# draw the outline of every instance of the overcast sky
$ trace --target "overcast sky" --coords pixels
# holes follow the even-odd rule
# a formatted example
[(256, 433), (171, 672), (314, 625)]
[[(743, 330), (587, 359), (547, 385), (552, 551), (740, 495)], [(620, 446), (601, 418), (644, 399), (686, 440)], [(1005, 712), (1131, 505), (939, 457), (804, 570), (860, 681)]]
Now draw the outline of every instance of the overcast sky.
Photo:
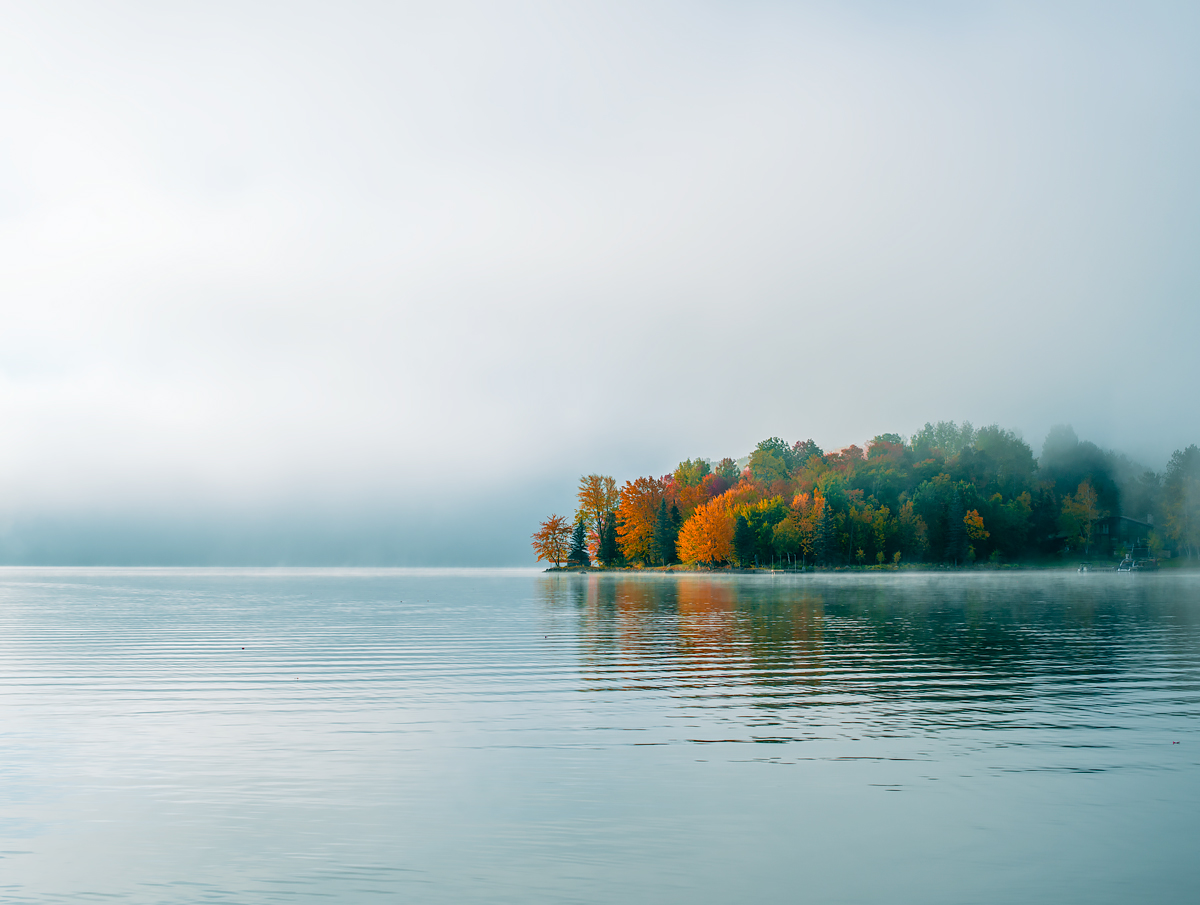
[(0, 36), (0, 560), (14, 562), (212, 562), (529, 563), (528, 534), (549, 511), (568, 512), (579, 473), (662, 474), (683, 457), (744, 456), (763, 437), (812, 438), (828, 449), (945, 418), (1018, 429), (1036, 450), (1053, 423), (1161, 468), (1172, 449), (1200, 440), (1200, 14), (1194, 4), (708, 3), (206, 3), (8, 3)]

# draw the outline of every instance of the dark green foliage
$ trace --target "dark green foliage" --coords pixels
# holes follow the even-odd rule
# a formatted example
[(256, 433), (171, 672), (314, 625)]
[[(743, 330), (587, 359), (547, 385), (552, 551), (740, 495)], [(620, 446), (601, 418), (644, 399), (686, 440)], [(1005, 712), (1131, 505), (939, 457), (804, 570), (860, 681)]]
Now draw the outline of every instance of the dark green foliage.
[[(746, 561), (756, 561), (761, 564), (770, 562), (775, 554), (774, 528), (789, 515), (789, 509), (782, 499), (777, 499), (771, 506), (759, 506), (752, 509), (744, 516), (753, 538), (753, 546)], [(736, 548), (736, 526), (735, 528), (735, 550)]]
[(911, 438), (910, 445), (918, 461), (935, 456), (943, 458), (951, 458), (972, 444), (975, 432), (970, 422), (966, 422), (960, 427), (953, 421), (942, 421), (935, 426), (928, 423)]
[(590, 566), (591, 564), (586, 542), (586, 527), (581, 519), (577, 523), (572, 535), (571, 546), (568, 555), (567, 564), (573, 566)]
[[(674, 505), (668, 510), (665, 497), (660, 502), (652, 540), (653, 556), (656, 563), (660, 565), (668, 565), (676, 561), (676, 543), (678, 532), (676, 522), (679, 517), (678, 508)], [(671, 510), (676, 518), (672, 519)]]
[(1117, 456), (1087, 441), (1079, 441), (1070, 425), (1059, 425), (1051, 429), (1044, 443), (1041, 457), (1038, 462), (1040, 480), (1053, 482), (1053, 488), (1060, 502), (1067, 495), (1075, 492), (1081, 482), (1088, 479), (1097, 493), (1099, 509), (1113, 513), (1122, 512), (1119, 490), (1114, 475), (1118, 468)]
[(1132, 467), (1127, 470), (1125, 479), (1120, 485), (1123, 514), (1155, 524), (1162, 522), (1163, 477), (1151, 470), (1141, 469), (1132, 463), (1127, 463)]
[(720, 460), (714, 471), (715, 474), (723, 478), (731, 485), (736, 484), (740, 477), (741, 471), (733, 459), (727, 457)]
[(944, 557), (946, 561), (955, 565), (965, 564), (968, 560), (968, 547), (966, 526), (963, 521), (966, 511), (962, 501), (962, 497), (957, 488), (952, 488), (949, 494), (949, 499), (946, 509), (946, 545)]
[(823, 451), (811, 438), (803, 441), (797, 441), (792, 447), (793, 468), (804, 465), (811, 456), (823, 456)]
[(791, 446), (778, 437), (772, 437), (759, 443), (750, 458), (749, 467), (755, 480), (768, 485), (780, 481), (787, 481), (795, 465), (795, 459)]
[(624, 564), (624, 559), (617, 541), (617, 516), (615, 512), (608, 512), (603, 519), (599, 534), (599, 542), (597, 552), (597, 558), (603, 566), (614, 567)]
[(701, 458), (689, 459), (679, 463), (672, 476), (679, 487), (690, 487), (700, 484), (704, 477), (711, 473), (711, 468), (708, 461)]
[(1195, 445), (1191, 445), (1182, 450), (1176, 450), (1170, 459), (1163, 482), (1165, 501), (1165, 534), (1175, 543), (1178, 550), (1190, 558), (1200, 555), (1200, 449)]
[[(671, 511), (667, 509), (666, 497), (659, 500), (659, 510), (654, 519), (654, 536), (650, 544), (655, 564), (662, 565), (671, 565), (676, 559), (676, 540), (679, 534), (679, 530), (671, 520)], [(679, 508), (674, 508), (678, 517)]]
[(735, 558), (740, 566), (747, 567), (754, 564), (757, 542), (757, 537), (756, 533), (744, 515), (739, 515), (736, 520), (733, 537), (733, 549)]
[(823, 510), (814, 528), (813, 551), (818, 563), (822, 565), (831, 565), (836, 564), (839, 558), (837, 549), (838, 541), (836, 535), (836, 520), (832, 506), (826, 505)]

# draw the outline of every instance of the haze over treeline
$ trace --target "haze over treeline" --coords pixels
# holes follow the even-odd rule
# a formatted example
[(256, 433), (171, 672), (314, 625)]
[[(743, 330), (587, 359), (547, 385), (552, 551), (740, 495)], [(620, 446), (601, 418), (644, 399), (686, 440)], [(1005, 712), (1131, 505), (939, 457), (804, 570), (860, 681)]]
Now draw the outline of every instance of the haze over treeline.
[(8, 2), (0, 62), (0, 562), (213, 563), (528, 563), (528, 524), (571, 506), (577, 473), (660, 475), (686, 457), (745, 454), (767, 435), (814, 437), (826, 450), (946, 418), (1018, 427), (1034, 446), (1059, 422), (1160, 472), (1200, 422), (1200, 304), (1200, 106), (1200, 8), (1193, 4), (578, 3), (170, 3)]

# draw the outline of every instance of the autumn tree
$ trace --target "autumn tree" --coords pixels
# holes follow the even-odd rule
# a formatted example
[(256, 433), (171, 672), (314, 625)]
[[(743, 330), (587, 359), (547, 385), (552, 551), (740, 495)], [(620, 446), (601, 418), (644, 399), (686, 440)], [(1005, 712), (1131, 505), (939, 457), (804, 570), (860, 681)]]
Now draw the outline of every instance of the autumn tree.
[(690, 518), (682, 525), (677, 544), (677, 555), (682, 562), (693, 563), (716, 564), (729, 561), (732, 555), (733, 518), (728, 500), (732, 490), (699, 506)]
[[(972, 509), (964, 515), (963, 522), (969, 541), (982, 541), (990, 537), (990, 533), (986, 530), (983, 519), (977, 509)], [(973, 544), (968, 544), (969, 558), (975, 559), (975, 548)]]
[(990, 534), (985, 528), (984, 522), (978, 511), (974, 509), (966, 513), (963, 519), (969, 540), (983, 540), (989, 538)]
[(1083, 547), (1085, 554), (1089, 551), (1095, 521), (1103, 515), (1098, 508), (1098, 496), (1090, 481), (1085, 479), (1079, 486), (1073, 495), (1069, 494), (1064, 500), (1059, 518), (1059, 526), (1063, 535), (1069, 543), (1077, 547)]
[(627, 483), (620, 491), (617, 511), (619, 527), (617, 541), (626, 560), (648, 562), (653, 559), (653, 537), (660, 504), (664, 497), (664, 481), (656, 478), (643, 477)]
[(553, 515), (540, 524), (539, 530), (532, 535), (532, 545), (536, 553), (538, 561), (546, 560), (552, 563), (556, 567), (560, 567), (568, 552), (568, 547), (571, 531), (565, 518), (557, 515)]
[(819, 564), (830, 565), (835, 561), (837, 548), (836, 525), (833, 509), (823, 495), (818, 492), (814, 497), (812, 517), (812, 552)]
[(582, 521), (587, 532), (589, 552), (593, 555), (598, 554), (600, 539), (600, 528), (605, 517), (618, 508), (619, 498), (616, 482), (612, 477), (594, 474), (581, 477), (577, 494), (578, 504), (576, 519)]

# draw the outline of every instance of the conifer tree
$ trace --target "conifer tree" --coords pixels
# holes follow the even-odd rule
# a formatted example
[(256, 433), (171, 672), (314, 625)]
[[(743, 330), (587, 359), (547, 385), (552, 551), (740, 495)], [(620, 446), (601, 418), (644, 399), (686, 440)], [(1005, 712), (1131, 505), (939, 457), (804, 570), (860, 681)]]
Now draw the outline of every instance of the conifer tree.
[(660, 502), (653, 535), (653, 553), (655, 562), (661, 565), (668, 565), (674, 562), (676, 558), (676, 543), (678, 532), (675, 522), (679, 517), (678, 508), (673, 505), (674, 519), (668, 510), (665, 497)]
[(837, 540), (835, 536), (832, 513), (829, 505), (824, 505), (814, 527), (813, 546), (813, 552), (819, 564), (824, 565), (829, 565), (833, 563)]
[(733, 543), (734, 553), (740, 565), (746, 567), (753, 563), (757, 539), (755, 532), (744, 515), (738, 515), (735, 525), (733, 537)]
[(965, 511), (959, 490), (953, 487), (950, 492), (950, 499), (947, 512), (947, 545), (945, 555), (945, 559), (956, 565), (964, 564), (967, 559), (967, 529), (964, 521)]
[(591, 566), (590, 559), (587, 547), (587, 532), (584, 522), (581, 518), (576, 522), (576, 526), (572, 535), (571, 546), (566, 563), (570, 566)]
[(617, 514), (611, 511), (604, 515), (601, 521), (597, 558), (603, 566), (612, 567), (620, 565), (622, 559), (620, 549), (617, 542)]
[(727, 457), (721, 459), (714, 470), (714, 473), (722, 477), (732, 485), (737, 483), (741, 475), (741, 470), (732, 458)]

